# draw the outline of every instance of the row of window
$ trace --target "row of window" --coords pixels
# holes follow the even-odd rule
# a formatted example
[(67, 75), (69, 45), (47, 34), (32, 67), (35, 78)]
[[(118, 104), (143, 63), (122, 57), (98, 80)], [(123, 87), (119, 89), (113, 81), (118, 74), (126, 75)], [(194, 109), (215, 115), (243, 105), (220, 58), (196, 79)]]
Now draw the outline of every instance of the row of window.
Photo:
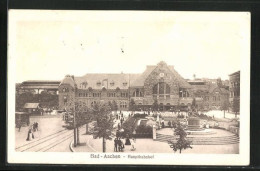
[[(123, 101), (120, 101), (119, 104), (120, 108), (127, 108), (127, 102)], [(98, 102), (95, 101), (91, 102), (91, 105), (92, 107)], [(112, 103), (112, 102), (111, 101), (111, 103)]]
[(236, 88), (240, 87), (240, 82), (230, 82), (231, 86), (231, 87)]
[(213, 101), (220, 101), (220, 96), (213, 96)]
[[(91, 97), (91, 94), (89, 93), (79, 93), (78, 96), (81, 97)], [(92, 97), (101, 97), (101, 93), (92, 93)], [(116, 93), (107, 93), (107, 97), (116, 97)], [(121, 97), (128, 97), (128, 93), (123, 93), (125, 92), (121, 93)]]
[(230, 96), (231, 98), (240, 96), (240, 91), (230, 91)]
[(179, 91), (179, 97), (189, 97), (189, 95), (190, 97), (189, 92), (182, 88), (180, 88)]
[[(84, 82), (80, 84), (79, 87), (82, 88), (87, 88), (88, 84), (87, 82)], [(107, 83), (104, 83), (104, 80), (101, 84), (101, 81), (99, 81), (95, 84), (98, 86), (102, 86), (100, 85), (105, 86), (107, 86)], [(110, 86), (114, 86), (116, 84), (113, 82), (114, 81), (110, 82)], [(123, 86), (127, 86), (127, 82), (123, 82), (122, 84)]]
[(153, 98), (156, 99), (170, 99), (170, 95), (153, 95)]

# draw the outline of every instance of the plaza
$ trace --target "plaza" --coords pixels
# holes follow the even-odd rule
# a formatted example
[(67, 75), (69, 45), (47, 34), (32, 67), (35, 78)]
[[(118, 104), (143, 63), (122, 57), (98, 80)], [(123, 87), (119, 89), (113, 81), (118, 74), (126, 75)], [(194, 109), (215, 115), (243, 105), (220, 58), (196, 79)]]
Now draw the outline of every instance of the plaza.
[[(33, 134), (35, 138), (31, 141), (26, 141), (26, 139), (29, 127), (27, 126), (21, 128), (19, 133), (17, 128), (15, 133), (16, 151), (38, 151), (61, 152), (102, 152), (102, 138), (94, 139), (92, 134), (86, 134), (86, 124), (79, 128), (79, 134), (80, 144), (85, 144), (74, 147), (73, 130), (69, 130), (64, 127), (66, 123), (63, 119), (63, 115), (57, 115), (53, 116), (49, 115), (43, 116), (34, 116), (30, 117), (30, 123), (39, 122), (39, 130)], [(192, 136), (193, 140), (192, 149), (186, 149), (181, 153), (212, 154), (239, 154), (239, 136), (236, 135), (228, 130), (224, 129), (209, 128), (202, 131), (202, 134), (188, 135), (188, 138)], [(136, 142), (135, 144), (136, 150), (132, 151), (131, 145), (127, 146), (126, 144), (123, 153), (174, 153), (167, 142), (167, 140), (174, 137), (174, 128), (161, 128), (156, 131), (157, 139), (149, 138), (136, 138)], [(112, 140), (106, 140), (106, 152), (109, 153), (114, 152), (114, 143), (115, 133), (119, 120), (115, 120)], [(222, 115), (215, 115), (214, 122), (223, 122), (228, 123), (236, 117), (234, 116), (230, 119), (226, 118), (224, 119)], [(123, 116), (126, 120), (131, 118), (129, 118), (130, 111), (122, 111)], [(172, 115), (177, 115), (167, 112), (160, 114), (165, 116)], [(122, 141), (126, 141), (124, 137)], [(146, 118), (151, 118), (151, 115)], [(133, 113), (139, 113), (137, 111)]]

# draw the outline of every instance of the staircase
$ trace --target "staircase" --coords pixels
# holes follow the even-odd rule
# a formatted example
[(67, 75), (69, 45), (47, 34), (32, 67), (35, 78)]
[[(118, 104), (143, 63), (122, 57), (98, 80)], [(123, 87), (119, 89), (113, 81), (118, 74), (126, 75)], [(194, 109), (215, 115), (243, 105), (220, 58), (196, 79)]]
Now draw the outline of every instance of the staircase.
[[(193, 145), (222, 145), (231, 144), (235, 144), (239, 143), (239, 137), (235, 135), (230, 135), (232, 136), (215, 137), (191, 137), (187, 136), (187, 138), (189, 141), (193, 141), (190, 143)], [(167, 135), (156, 133), (156, 137), (155, 141), (166, 142), (168, 142), (168, 140), (171, 140), (175, 142), (177, 141), (177, 136)]]

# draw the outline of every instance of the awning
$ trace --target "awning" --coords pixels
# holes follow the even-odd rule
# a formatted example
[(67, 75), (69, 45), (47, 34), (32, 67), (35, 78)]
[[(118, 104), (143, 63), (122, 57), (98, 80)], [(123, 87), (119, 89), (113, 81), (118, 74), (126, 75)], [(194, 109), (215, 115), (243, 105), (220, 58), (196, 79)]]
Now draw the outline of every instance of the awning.
[(24, 106), (25, 109), (35, 109), (39, 107), (39, 103), (26, 103)]

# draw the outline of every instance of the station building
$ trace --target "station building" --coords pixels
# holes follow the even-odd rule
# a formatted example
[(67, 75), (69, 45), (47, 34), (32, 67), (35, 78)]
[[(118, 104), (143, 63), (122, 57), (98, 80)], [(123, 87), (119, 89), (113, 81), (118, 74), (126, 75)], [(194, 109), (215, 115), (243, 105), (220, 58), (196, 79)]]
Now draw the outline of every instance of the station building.
[(203, 105), (204, 109), (209, 110), (213, 109), (217, 110), (221, 109), (222, 102), (228, 101), (229, 95), (228, 87), (225, 87), (222, 83), (220, 79), (216, 79), (216, 83), (211, 83), (213, 82), (199, 79), (190, 80), (186, 80), (176, 71), (172, 65), (168, 65), (162, 61), (156, 65), (149, 65), (143, 73), (139, 74), (127, 74), (123, 73), (115, 74), (89, 74), (79, 77), (68, 75), (62, 80), (58, 88), (59, 98), (59, 108), (68, 110), (73, 107), (74, 102), (82, 103), (89, 107), (93, 106), (96, 102), (116, 102), (119, 110), (129, 110), (129, 104), (132, 98), (138, 109), (146, 110), (153, 109), (151, 108), (156, 99), (160, 110), (166, 110), (179, 108), (183, 109), (187, 109), (191, 107), (193, 99), (195, 99), (198, 105)]
[(156, 65), (149, 65), (143, 73), (139, 74), (127, 74), (123, 73), (115, 74), (89, 74), (79, 77), (68, 75), (62, 80), (58, 88), (59, 94), (59, 108), (69, 110), (72, 108), (75, 101), (86, 104), (89, 108), (96, 103), (101, 101), (106, 103), (115, 101), (117, 103), (119, 110), (128, 110), (130, 101), (132, 98), (139, 109), (146, 110), (151, 108), (156, 98), (159, 105), (160, 110), (167, 110), (172, 109), (178, 106), (186, 107), (191, 106), (193, 98), (192, 87), (183, 77), (179, 75), (172, 65), (168, 65), (162, 61)]

